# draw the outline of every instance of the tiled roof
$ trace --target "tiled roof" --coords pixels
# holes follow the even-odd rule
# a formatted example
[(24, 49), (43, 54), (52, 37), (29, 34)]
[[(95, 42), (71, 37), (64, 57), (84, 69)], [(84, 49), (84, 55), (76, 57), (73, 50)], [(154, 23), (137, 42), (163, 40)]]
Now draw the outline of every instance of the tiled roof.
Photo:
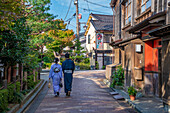
[(95, 20), (91, 21), (91, 22), (97, 31), (103, 30), (104, 31), (113, 31), (113, 21), (111, 22), (104, 22), (96, 20)]
[(91, 13), (91, 16), (100, 21), (109, 22), (113, 22), (113, 15), (107, 15), (95, 14)]
[(92, 17), (96, 19), (97, 20), (92, 20), (90, 21), (93, 25), (97, 31), (103, 30), (104, 31), (113, 31), (113, 15), (105, 15), (95, 14), (91, 14)]

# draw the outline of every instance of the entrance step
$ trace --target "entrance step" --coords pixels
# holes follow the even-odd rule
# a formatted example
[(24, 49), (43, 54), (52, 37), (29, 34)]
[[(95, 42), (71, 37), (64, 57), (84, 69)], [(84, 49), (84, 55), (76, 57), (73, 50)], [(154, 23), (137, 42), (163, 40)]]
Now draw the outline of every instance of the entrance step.
[(118, 95), (120, 93), (116, 92), (110, 92), (111, 95)]
[(118, 100), (124, 100), (124, 97), (120, 95), (116, 95), (112, 97), (115, 99)]

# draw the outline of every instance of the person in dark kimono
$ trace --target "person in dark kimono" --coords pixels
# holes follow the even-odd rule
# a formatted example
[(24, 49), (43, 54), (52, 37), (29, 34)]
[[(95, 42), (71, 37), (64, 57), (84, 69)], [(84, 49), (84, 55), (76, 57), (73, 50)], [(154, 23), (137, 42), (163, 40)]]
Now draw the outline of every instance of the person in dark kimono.
[(58, 64), (59, 59), (57, 58), (54, 59), (55, 64), (52, 65), (50, 70), (49, 77), (49, 82), (51, 77), (52, 78), (53, 88), (55, 97), (59, 96), (60, 88), (61, 90), (60, 84), (62, 80), (62, 69), (61, 65)]
[(69, 55), (67, 52), (65, 55), (66, 60), (62, 63), (62, 68), (64, 75), (64, 87), (66, 95), (66, 96), (70, 96), (72, 85), (73, 74), (75, 67), (75, 66), (74, 62), (70, 59), (69, 60)]

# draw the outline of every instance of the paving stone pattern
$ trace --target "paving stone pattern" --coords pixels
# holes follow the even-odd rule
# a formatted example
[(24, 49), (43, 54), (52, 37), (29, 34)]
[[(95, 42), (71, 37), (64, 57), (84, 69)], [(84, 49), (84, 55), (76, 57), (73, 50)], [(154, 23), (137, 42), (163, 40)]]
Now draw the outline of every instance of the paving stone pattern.
[(105, 71), (83, 71), (81, 72), (76, 72), (74, 75), (72, 92), (71, 93), (71, 97), (67, 97), (66, 98), (63, 87), (62, 89), (59, 97), (54, 97), (53, 91), (52, 87), (49, 89), (45, 97), (35, 112), (36, 113), (84, 113), (132, 113), (136, 113), (136, 111), (130, 107), (125, 103), (124, 104), (120, 103), (114, 99), (113, 98), (111, 94), (109, 92), (109, 88), (108, 88), (104, 85), (102, 81), (104, 78)]

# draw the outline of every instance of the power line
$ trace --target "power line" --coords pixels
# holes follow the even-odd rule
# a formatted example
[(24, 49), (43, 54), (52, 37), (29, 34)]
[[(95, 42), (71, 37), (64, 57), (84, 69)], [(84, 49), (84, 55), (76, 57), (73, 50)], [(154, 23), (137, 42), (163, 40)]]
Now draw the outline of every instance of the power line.
[(75, 12), (73, 15), (73, 16), (65, 21), (66, 22), (71, 21), (74, 17), (75, 19), (76, 14)]
[(70, 25), (75, 28), (76, 28), (76, 26), (71, 24), (68, 25)]
[(69, 12), (71, 5), (71, 4), (73, 0), (71, 0), (70, 3), (67, 13), (64, 19), (65, 20)]
[(90, 10), (88, 2), (86, 0), (89, 12), (90, 15)]
[(109, 8), (110, 10), (110, 7), (99, 4), (86, 0), (83, 0), (94, 5), (100, 6), (105, 8)]
[[(94, 10), (92, 10), (84, 8), (79, 8), (82, 9), (85, 11), (91, 11), (95, 12), (102, 13), (106, 14), (106, 12), (102, 12)], [(109, 14), (108, 12), (107, 14)]]

